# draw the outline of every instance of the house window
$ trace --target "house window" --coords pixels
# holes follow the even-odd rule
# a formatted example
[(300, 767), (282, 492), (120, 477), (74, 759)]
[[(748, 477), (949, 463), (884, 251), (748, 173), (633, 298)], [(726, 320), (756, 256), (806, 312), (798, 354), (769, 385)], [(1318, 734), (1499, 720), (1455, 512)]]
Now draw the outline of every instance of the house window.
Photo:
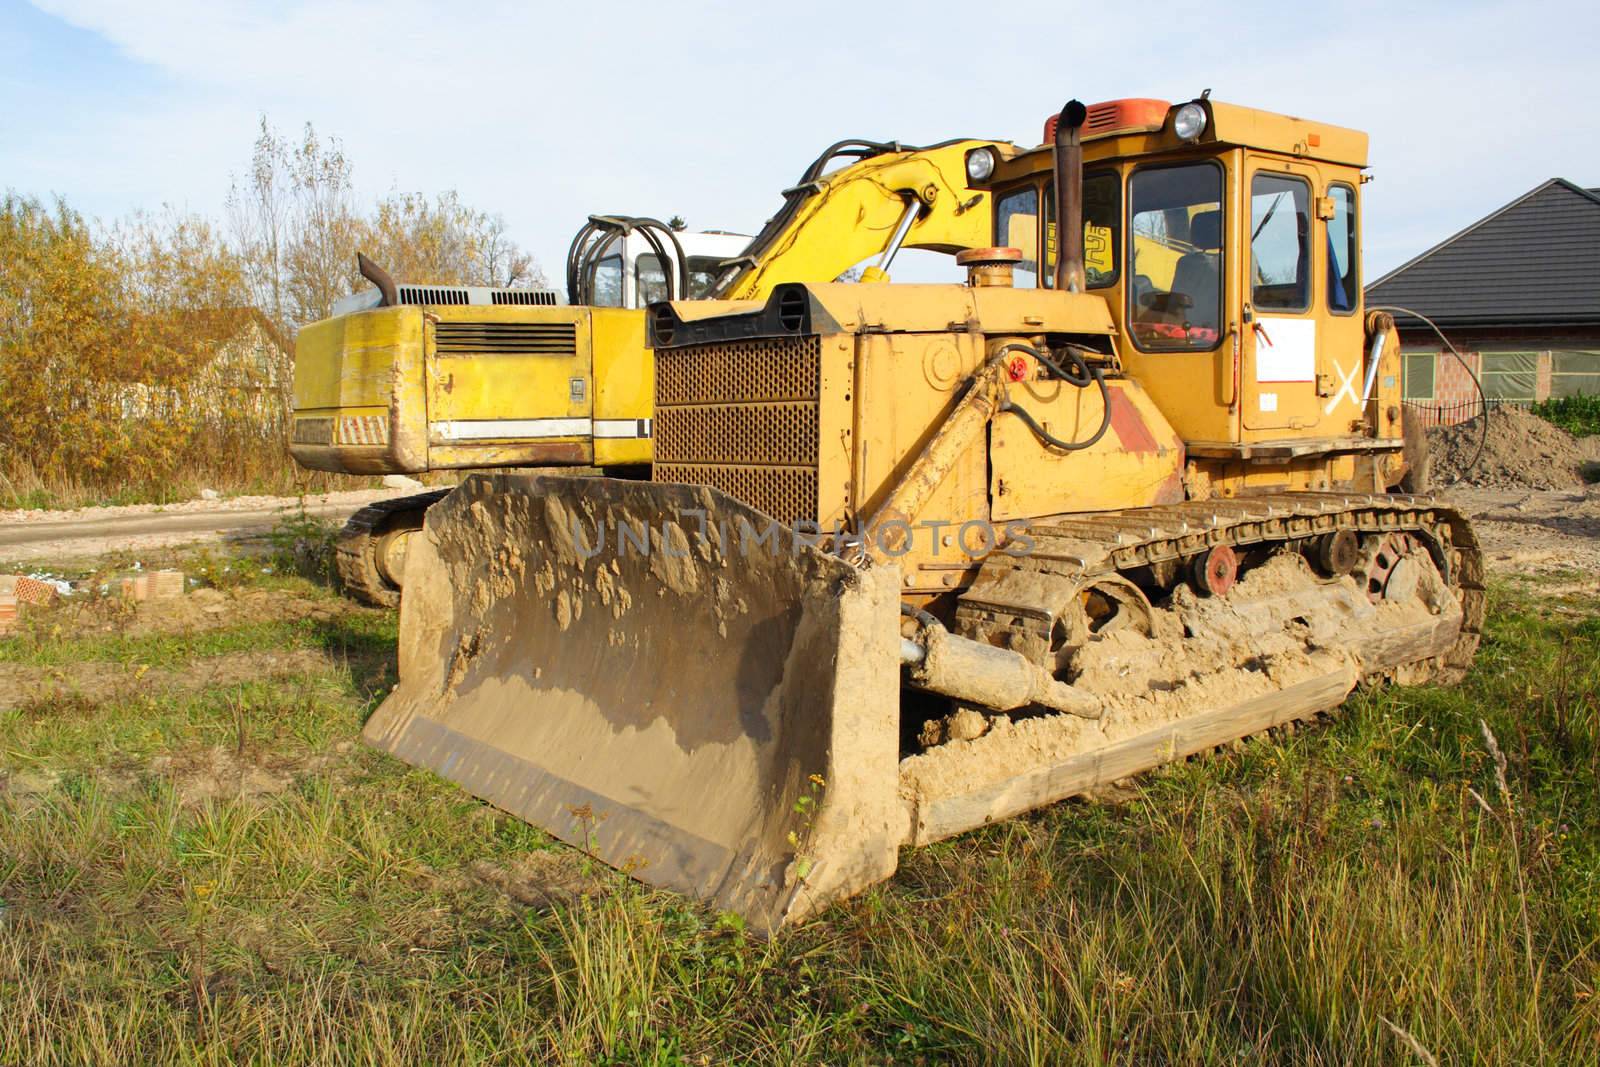
[(1437, 361), (1437, 352), (1408, 352), (1404, 354), (1403, 399), (1413, 401), (1433, 401), (1435, 397), (1435, 380)]
[(1480, 379), (1486, 399), (1511, 402), (1530, 403), (1535, 399), (1538, 353), (1526, 352), (1481, 353)]
[(1561, 397), (1581, 395), (1600, 395), (1600, 351), (1558, 351), (1552, 353), (1551, 397)]

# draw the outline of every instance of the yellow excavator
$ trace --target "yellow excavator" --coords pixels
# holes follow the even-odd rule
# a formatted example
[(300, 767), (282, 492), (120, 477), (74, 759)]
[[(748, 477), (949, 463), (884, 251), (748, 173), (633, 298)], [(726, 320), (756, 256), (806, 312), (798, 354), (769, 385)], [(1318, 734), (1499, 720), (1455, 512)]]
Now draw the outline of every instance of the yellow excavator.
[(1362, 680), (1452, 681), (1472, 663), (1484, 618), (1483, 565), (1471, 524), (1442, 500), (1395, 491), (1407, 474), (1395, 324), (1362, 308), (1358, 222), (1368, 139), (1354, 130), (1199, 98), (1174, 104), (1143, 99), (1066, 105), (1037, 149), (970, 145), (964, 194), (993, 198), (992, 246), (964, 251), (965, 285), (780, 283), (763, 299), (661, 302), (648, 311), (655, 368), (653, 480), (474, 474), (432, 510), (408, 557), (400, 619), (400, 683), (364, 728), (368, 743), (443, 776), (642, 880), (696, 896), (768, 933), (893, 874), (900, 847), (937, 841), (1338, 706)]
[[(987, 191), (968, 187), (963, 168), (972, 151), (995, 142), (959, 140), (926, 147), (856, 140), (834, 143), (807, 168), (776, 214), (753, 239), (720, 233), (683, 234), (652, 218), (593, 216), (572, 241), (567, 262), (567, 305), (552, 291), (401, 284), (363, 256), (360, 270), (377, 288), (345, 299), (330, 318), (305, 327), (297, 338), (291, 440), (294, 459), (309, 469), (366, 474), (410, 474), (455, 469), (591, 466), (620, 477), (648, 477), (653, 431), (652, 366), (645, 338), (644, 303), (681, 297), (762, 298), (778, 285), (796, 281), (831, 281), (869, 259), (861, 280), (882, 282), (902, 247), (950, 253), (987, 242), (991, 224)], [(336, 559), (346, 590), (371, 604), (397, 604), (408, 544), (442, 490), (379, 502), (354, 514), (341, 534)]]

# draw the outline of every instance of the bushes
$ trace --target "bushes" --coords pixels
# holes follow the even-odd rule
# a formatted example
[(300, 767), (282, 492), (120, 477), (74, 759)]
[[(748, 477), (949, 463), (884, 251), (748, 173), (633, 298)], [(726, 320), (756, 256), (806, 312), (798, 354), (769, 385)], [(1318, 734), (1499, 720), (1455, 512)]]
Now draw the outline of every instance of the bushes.
[(1578, 395), (1556, 398), (1534, 404), (1531, 411), (1576, 436), (1600, 434), (1600, 395)]

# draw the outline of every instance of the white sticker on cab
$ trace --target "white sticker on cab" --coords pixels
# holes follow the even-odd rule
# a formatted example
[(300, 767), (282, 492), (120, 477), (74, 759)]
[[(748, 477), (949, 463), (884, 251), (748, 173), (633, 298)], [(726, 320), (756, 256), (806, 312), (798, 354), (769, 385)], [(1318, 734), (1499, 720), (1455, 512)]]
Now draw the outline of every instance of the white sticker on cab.
[(1316, 374), (1316, 320), (1261, 316), (1257, 321), (1255, 331), (1256, 340), (1255, 351), (1256, 379), (1257, 383), (1280, 382), (1313, 382)]
[(1278, 405), (1278, 394), (1270, 392), (1264, 392), (1259, 394), (1259, 409), (1263, 412), (1276, 412)]

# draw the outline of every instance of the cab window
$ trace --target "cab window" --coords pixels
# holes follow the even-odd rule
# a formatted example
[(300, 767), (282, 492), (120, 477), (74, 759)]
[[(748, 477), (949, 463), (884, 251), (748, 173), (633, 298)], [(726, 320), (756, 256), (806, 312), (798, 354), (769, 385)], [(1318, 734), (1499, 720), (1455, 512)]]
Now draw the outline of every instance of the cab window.
[(652, 253), (638, 256), (635, 262), (637, 299), (640, 307), (668, 299), (667, 281), (659, 258)]
[(1354, 311), (1359, 293), (1358, 254), (1355, 195), (1353, 188), (1342, 184), (1334, 184), (1329, 187), (1329, 195), (1334, 210), (1327, 224), (1328, 284), (1328, 301), (1330, 310), (1336, 313), (1348, 313)]
[(1223, 170), (1216, 162), (1205, 162), (1172, 166), (1150, 167), (1135, 171), (1129, 181), (1129, 320), (1135, 345), (1146, 351), (1188, 351), (1213, 349), (1219, 343), (1222, 299)]
[(1306, 311), (1309, 307), (1310, 275), (1309, 242), (1310, 216), (1310, 186), (1304, 179), (1284, 175), (1257, 172), (1251, 181), (1251, 256), (1252, 302), (1258, 310)]
[(710, 298), (721, 271), (723, 260), (713, 256), (690, 256), (687, 261), (688, 277), (688, 287), (687, 298), (692, 299)]
[[(1087, 289), (1107, 288), (1115, 284), (1118, 278), (1121, 212), (1121, 177), (1114, 172), (1087, 173), (1083, 179), (1084, 261)], [(1042, 285), (1053, 286), (1057, 248), (1055, 223), (1053, 213), (1056, 201), (1053, 182), (1046, 184), (1044, 196), (1046, 263)]]
[(593, 301), (595, 306), (606, 307), (622, 307), (623, 262), (620, 255), (611, 255), (600, 260), (595, 266), (593, 280)]
[(1019, 288), (1037, 287), (1039, 283), (1038, 244), (1039, 232), (1039, 191), (1037, 186), (1026, 186), (1003, 194), (996, 204), (995, 227), (995, 242), (997, 246), (1019, 248), (1023, 257), (1014, 270), (1014, 285)]

